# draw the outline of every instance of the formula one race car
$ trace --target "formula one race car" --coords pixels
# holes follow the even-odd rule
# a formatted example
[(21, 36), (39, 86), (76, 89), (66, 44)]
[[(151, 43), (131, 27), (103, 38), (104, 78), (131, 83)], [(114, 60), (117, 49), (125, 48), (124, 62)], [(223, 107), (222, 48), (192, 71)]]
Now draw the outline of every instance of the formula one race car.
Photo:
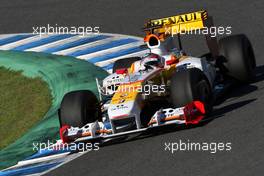
[[(213, 110), (212, 106), (217, 97), (234, 82), (240, 82), (247, 83), (251, 81), (254, 76), (254, 69), (256, 66), (253, 49), (247, 37), (244, 34), (228, 36), (217, 41), (216, 37), (211, 37), (210, 34), (206, 35), (206, 39), (210, 53), (200, 58), (190, 56), (184, 52), (182, 48), (180, 35), (182, 31), (202, 30), (213, 26), (212, 19), (205, 10), (191, 13), (148, 21), (145, 25), (144, 30), (146, 34), (144, 41), (151, 52), (139, 57), (125, 58), (115, 61), (113, 68), (113, 73), (105, 78), (101, 84), (97, 79), (97, 84), (100, 95), (100, 102), (90, 90), (84, 90), (69, 92), (63, 98), (59, 112), (59, 117), (61, 126), (60, 131), (60, 135), (63, 142), (70, 143), (68, 142), (88, 141), (92, 139), (106, 139), (141, 132), (153, 128), (170, 124), (181, 125), (197, 124), (206, 119), (207, 115)], [(177, 36), (179, 47), (177, 48), (173, 45), (171, 32), (167, 31), (172, 31)]]

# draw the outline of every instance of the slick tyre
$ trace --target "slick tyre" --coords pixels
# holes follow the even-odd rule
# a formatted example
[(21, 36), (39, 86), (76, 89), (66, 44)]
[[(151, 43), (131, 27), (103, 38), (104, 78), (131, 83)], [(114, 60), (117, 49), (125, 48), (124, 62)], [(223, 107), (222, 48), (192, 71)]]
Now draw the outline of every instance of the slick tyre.
[(236, 35), (230, 36), (220, 39), (219, 44), (219, 51), (221, 63), (223, 67), (222, 72), (223, 70), (223, 74), (230, 76), (241, 82), (250, 82), (254, 77), (254, 70), (256, 66), (256, 63), (253, 49), (251, 44), (248, 38), (243, 34), (238, 34), (240, 35)]
[(75, 127), (83, 127), (85, 124), (93, 122), (97, 120), (100, 120), (101, 116), (99, 103), (96, 96), (95, 97), (94, 93), (88, 90), (81, 90), (79, 91), (75, 91), (67, 93), (63, 98), (59, 112), (59, 118), (61, 127), (62, 126), (67, 125)]
[(182, 107), (189, 103), (193, 101), (198, 100), (204, 103), (206, 110), (207, 114), (211, 111), (212, 107), (212, 92), (211, 87), (206, 77), (201, 70), (200, 70), (196, 68), (190, 68), (192, 69), (182, 70), (184, 71), (175, 72), (173, 76), (172, 76), (170, 88), (171, 96), (170, 95), (172, 105), (176, 108), (178, 107)]

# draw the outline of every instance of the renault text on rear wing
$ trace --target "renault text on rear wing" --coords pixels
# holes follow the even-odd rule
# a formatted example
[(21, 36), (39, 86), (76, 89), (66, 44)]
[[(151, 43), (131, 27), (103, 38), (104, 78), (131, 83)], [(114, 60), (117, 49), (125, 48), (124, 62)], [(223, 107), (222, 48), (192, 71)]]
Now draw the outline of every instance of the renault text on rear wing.
[(168, 33), (168, 32), (176, 34), (179, 33), (189, 31), (201, 29), (205, 27), (204, 21), (208, 18), (208, 14), (206, 10), (202, 10), (200, 11), (184, 14), (168, 17), (157, 19), (152, 19), (145, 23), (144, 31), (151, 33), (155, 33), (164, 34)]

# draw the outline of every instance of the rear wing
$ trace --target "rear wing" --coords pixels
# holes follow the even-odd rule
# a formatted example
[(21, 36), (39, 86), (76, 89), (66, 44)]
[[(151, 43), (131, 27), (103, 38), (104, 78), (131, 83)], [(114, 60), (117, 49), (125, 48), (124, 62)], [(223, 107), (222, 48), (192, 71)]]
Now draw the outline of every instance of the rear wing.
[(205, 20), (209, 19), (208, 18), (208, 14), (207, 11), (203, 10), (200, 11), (184, 14), (168, 17), (157, 19), (152, 19), (146, 22), (144, 26), (144, 31), (148, 33), (149, 34), (154, 34), (152, 33), (159, 34), (168, 34), (169, 31), (173, 32), (173, 34), (177, 34), (183, 32), (201, 29), (205, 27)]
[[(156, 19), (151, 19), (146, 22), (143, 29), (146, 33), (146, 37), (153, 34), (157, 36), (161, 41), (165, 40), (166, 38), (174, 35), (177, 34), (180, 48), (181, 50), (182, 46), (181, 45), (180, 34), (185, 33), (190, 31), (201, 30), (205, 28), (210, 28), (214, 26), (212, 17), (208, 15), (207, 11), (204, 10), (173, 16)], [(219, 55), (218, 48), (218, 43), (216, 37), (212, 37), (210, 36), (212, 35), (209, 34), (205, 35), (208, 48), (209, 48), (211, 54), (212, 54), (213, 58), (215, 58)]]

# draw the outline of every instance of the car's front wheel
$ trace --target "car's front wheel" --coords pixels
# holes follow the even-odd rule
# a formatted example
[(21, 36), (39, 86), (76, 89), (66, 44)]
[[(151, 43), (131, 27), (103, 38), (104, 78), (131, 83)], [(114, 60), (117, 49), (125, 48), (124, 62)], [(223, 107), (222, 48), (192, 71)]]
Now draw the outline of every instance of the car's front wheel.
[(190, 68), (192, 69), (188, 69), (177, 72), (174, 73), (171, 80), (170, 91), (171, 94), (170, 97), (172, 105), (176, 108), (178, 107), (182, 107), (189, 103), (190, 103), (196, 100), (203, 102), (205, 106), (207, 113), (211, 112), (212, 106), (212, 92), (211, 87), (206, 77), (201, 70), (200, 70), (196, 68)]
[(99, 103), (96, 96), (95, 97), (94, 93), (88, 90), (81, 90), (79, 91), (73, 91), (66, 94), (63, 98), (59, 112), (59, 118), (61, 127), (66, 125), (76, 127), (82, 127), (88, 123), (90, 123), (100, 119), (101, 117), (100, 118), (101, 113)]

